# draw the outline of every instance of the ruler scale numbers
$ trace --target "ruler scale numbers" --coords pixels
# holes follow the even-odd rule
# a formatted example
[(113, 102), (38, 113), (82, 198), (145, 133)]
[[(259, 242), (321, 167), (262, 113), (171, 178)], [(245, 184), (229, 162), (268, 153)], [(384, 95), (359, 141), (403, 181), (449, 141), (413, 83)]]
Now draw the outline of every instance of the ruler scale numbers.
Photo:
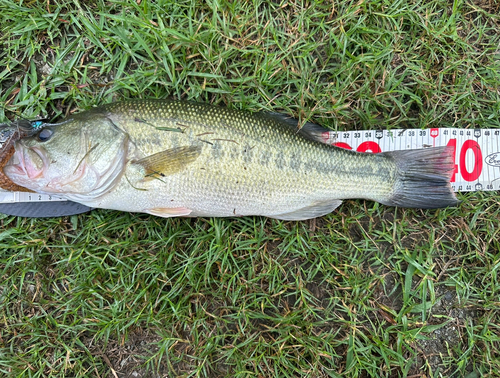
[(67, 201), (57, 196), (27, 192), (15, 192), (1, 191), (0, 189), (0, 203), (6, 203), (29, 202), (56, 202)]
[[(454, 170), (451, 180), (452, 189), (456, 192), (500, 190), (500, 129), (466, 129), (432, 128), (430, 129), (404, 129), (382, 130), (340, 131), (329, 131), (322, 133), (323, 142), (329, 144), (362, 152), (377, 153), (381, 152), (443, 146), (454, 147)], [(58, 202), (66, 200), (53, 195), (19, 192), (0, 191), (0, 203), (35, 202)]]
[(322, 133), (322, 138), (325, 143), (362, 152), (370, 152), (375, 153), (388, 151), (413, 149), (444, 146), (451, 146), (454, 150), (454, 170), (451, 180), (452, 189), (456, 192), (494, 190), (500, 190), (500, 129), (465, 129), (434, 128), (430, 129), (406, 129), (328, 132)]

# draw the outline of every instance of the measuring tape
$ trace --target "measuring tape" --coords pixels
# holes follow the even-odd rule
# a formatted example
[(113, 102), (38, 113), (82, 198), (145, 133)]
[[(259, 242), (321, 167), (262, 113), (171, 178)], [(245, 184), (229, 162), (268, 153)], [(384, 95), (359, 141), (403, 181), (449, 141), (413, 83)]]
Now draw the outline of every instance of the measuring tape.
[[(413, 149), (443, 146), (451, 146), (454, 150), (454, 170), (451, 180), (452, 189), (456, 192), (492, 190), (500, 190), (500, 129), (464, 129), (433, 128), (429, 129), (406, 129), (355, 131), (344, 131), (340, 132), (328, 131), (323, 132), (321, 136), (324, 143), (358, 151), (375, 153), (388, 151)], [(65, 200), (56, 196), (33, 193), (10, 192), (0, 191), (0, 203), (33, 202), (57, 202)]]
[(52, 195), (48, 195), (35, 193), (25, 192), (14, 192), (4, 191), (0, 188), (0, 203), (5, 203), (28, 202), (55, 202), (66, 201), (65, 199)]
[(405, 129), (362, 131), (332, 132), (331, 131), (322, 133), (322, 138), (325, 143), (362, 152), (370, 152), (375, 153), (388, 151), (416, 149), (430, 147), (449, 146), (454, 149), (454, 171), (450, 181), (452, 189), (456, 192), (495, 190), (500, 190), (500, 129), (466, 129), (433, 128), (429, 129)]

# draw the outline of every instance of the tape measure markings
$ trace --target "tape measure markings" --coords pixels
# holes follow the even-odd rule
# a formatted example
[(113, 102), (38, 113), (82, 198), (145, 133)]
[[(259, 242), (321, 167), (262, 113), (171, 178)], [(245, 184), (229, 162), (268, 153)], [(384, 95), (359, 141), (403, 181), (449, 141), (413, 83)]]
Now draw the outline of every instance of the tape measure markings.
[(42, 194), (25, 192), (16, 192), (0, 191), (0, 203), (7, 203), (30, 202), (57, 202), (66, 201), (66, 200), (57, 196), (51, 195)]
[(322, 134), (322, 139), (326, 143), (362, 152), (379, 152), (445, 146), (451, 146), (455, 149), (454, 160), (455, 169), (451, 182), (453, 190), (458, 192), (467, 191), (500, 190), (500, 129), (465, 129), (433, 128), (431, 129), (401, 129), (387, 130), (326, 132)]

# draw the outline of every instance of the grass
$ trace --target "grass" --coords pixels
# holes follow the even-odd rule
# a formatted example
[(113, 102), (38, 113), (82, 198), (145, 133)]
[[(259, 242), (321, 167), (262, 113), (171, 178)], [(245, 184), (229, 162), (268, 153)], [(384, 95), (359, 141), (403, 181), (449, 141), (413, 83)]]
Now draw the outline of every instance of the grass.
[[(432, 211), (397, 209), (363, 201), (346, 201), (336, 212), (312, 222), (285, 222), (257, 217), (236, 219), (162, 219), (147, 215), (98, 210), (83, 215), (51, 219), (32, 219), (0, 216), (0, 375), (12, 377), (154, 377), (158, 376), (317, 377), (500, 377), (499, 201), (495, 193), (460, 194), (463, 203), (457, 208)], [(0, 0), (1, 40), (0, 59), (0, 120), (45, 117), (54, 120), (94, 105), (127, 98), (174, 98), (206, 102), (255, 111), (273, 109), (338, 130), (411, 127), (449, 127), (498, 128), (500, 123), (500, 4), (493, 0), (286, 2), (172, 1), (26, 1)]]

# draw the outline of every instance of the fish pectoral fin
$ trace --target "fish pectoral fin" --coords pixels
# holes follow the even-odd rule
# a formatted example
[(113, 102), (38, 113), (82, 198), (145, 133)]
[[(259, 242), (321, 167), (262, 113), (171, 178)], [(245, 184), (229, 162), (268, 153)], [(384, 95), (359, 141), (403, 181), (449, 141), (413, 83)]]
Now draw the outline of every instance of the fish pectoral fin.
[(161, 179), (161, 178), (181, 171), (187, 166), (198, 158), (201, 152), (201, 146), (184, 146), (174, 148), (159, 152), (136, 161), (132, 163), (144, 167), (144, 180)]
[(342, 200), (334, 200), (322, 202), (316, 202), (309, 206), (296, 210), (292, 212), (275, 215), (272, 215), (271, 217), (282, 220), (293, 221), (298, 221), (303, 220), (310, 219), (322, 216), (330, 213), (342, 203)]
[(143, 211), (146, 213), (157, 216), (166, 218), (175, 217), (187, 216), (191, 214), (192, 210), (184, 207), (181, 207), (177, 208), (153, 208), (145, 210)]

